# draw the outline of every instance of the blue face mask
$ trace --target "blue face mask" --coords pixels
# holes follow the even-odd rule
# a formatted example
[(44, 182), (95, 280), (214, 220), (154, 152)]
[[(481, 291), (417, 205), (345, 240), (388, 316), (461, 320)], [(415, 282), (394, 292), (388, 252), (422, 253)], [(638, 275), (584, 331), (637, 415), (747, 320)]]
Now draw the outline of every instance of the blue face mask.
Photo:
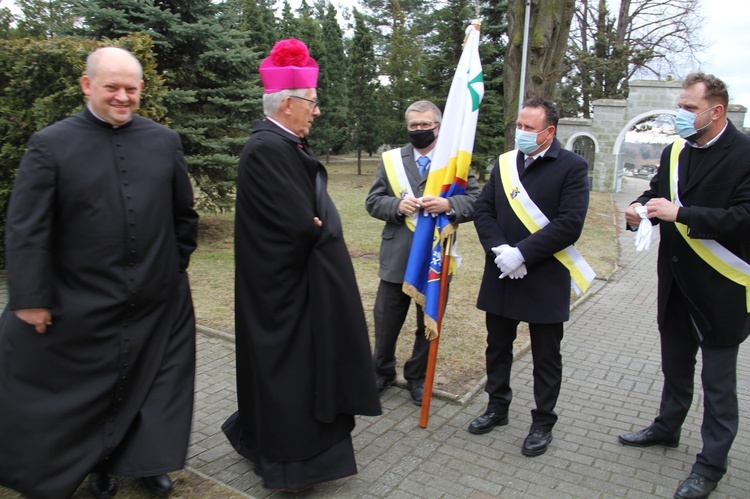
[(711, 124), (711, 120), (704, 126), (699, 129), (695, 129), (695, 122), (698, 116), (716, 107), (712, 105), (712, 107), (698, 114), (693, 113), (684, 109), (680, 108), (675, 118), (675, 127), (677, 132), (682, 138), (687, 139), (692, 137), (698, 134), (707, 128)]
[(529, 155), (541, 147), (542, 146), (537, 144), (537, 139), (538, 135), (546, 131), (549, 127), (537, 133), (517, 129), (515, 133), (515, 140), (516, 148), (523, 152), (524, 154)]

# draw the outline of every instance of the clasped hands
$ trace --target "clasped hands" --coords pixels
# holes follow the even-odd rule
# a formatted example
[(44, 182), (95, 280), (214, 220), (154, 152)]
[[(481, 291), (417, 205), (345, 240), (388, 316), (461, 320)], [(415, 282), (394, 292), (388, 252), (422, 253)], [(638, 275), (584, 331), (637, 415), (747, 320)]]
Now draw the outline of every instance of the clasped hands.
[(412, 196), (407, 195), (399, 203), (398, 211), (402, 214), (411, 216), (416, 213), (421, 209), (430, 214), (437, 214), (449, 212), (451, 210), (449, 199), (437, 196), (424, 196), (420, 198), (416, 198)]
[(505, 244), (491, 248), (496, 257), (494, 261), (497, 266), (501, 271), (500, 279), (507, 276), (513, 279), (522, 279), (527, 273), (527, 269), (524, 262), (524, 259), (520, 251), (515, 247)]

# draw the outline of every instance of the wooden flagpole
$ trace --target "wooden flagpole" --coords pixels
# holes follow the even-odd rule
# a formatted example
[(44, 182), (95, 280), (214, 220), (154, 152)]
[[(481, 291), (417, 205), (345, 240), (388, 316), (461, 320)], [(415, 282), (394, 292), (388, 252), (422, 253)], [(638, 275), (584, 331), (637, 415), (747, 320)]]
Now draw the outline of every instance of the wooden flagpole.
[(437, 329), (437, 337), (430, 341), (430, 346), (428, 356), (428, 361), (420, 417), (419, 426), (423, 428), (427, 428), (437, 360), (438, 347), (441, 331), (442, 321), (446, 306), (450, 267), (450, 250), (452, 247), (455, 233), (451, 233), (444, 243), (440, 280), (438, 312)]

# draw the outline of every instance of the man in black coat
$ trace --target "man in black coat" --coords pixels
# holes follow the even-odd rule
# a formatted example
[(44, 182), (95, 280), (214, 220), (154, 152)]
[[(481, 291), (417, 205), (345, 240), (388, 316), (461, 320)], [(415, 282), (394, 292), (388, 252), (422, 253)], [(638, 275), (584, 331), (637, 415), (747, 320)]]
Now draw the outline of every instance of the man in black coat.
[(674, 493), (677, 498), (707, 497), (726, 472), (729, 451), (738, 429), (738, 410), (736, 372), (738, 349), (750, 332), (748, 292), (750, 248), (750, 138), (738, 131), (727, 118), (728, 93), (724, 83), (712, 75), (693, 73), (686, 78), (678, 102), (679, 110), (675, 122), (681, 138), (663, 150), (659, 171), (651, 180), (650, 187), (625, 212), (629, 227), (637, 226), (641, 219), (635, 209), (645, 205), (648, 219), (661, 227), (658, 260), (658, 314), (664, 383), (659, 413), (652, 425), (641, 431), (620, 435), (619, 440), (625, 445), (644, 447), (654, 445), (678, 447), (681, 428), (692, 402), (694, 371), (697, 352), (701, 350), (704, 412), (702, 427), (703, 448), (697, 456), (690, 475)]
[(290, 39), (278, 42), (260, 67), (265, 93), (263, 99), (265, 119), (256, 121), (240, 159), (237, 184), (235, 247), (235, 295), (238, 410), (221, 427), (236, 451), (250, 461), (268, 489), (297, 492), (326, 481), (357, 473), (351, 434), (357, 414), (381, 415), (373, 372), (365, 317), (351, 261), (343, 236), (341, 219), (327, 191), (327, 173), (305, 141), (313, 122), (321, 113), (316, 98), (318, 68), (302, 41)]
[(35, 133), (21, 162), (10, 202), (7, 226), (8, 305), (0, 320), (0, 483), (30, 497), (70, 497), (90, 471), (89, 489), (95, 497), (113, 497), (118, 487), (111, 474), (140, 477), (152, 493), (166, 496), (173, 487), (166, 473), (184, 467), (191, 425), (195, 366), (195, 322), (186, 269), (197, 238), (197, 217), (179, 135), (163, 126), (135, 114), (143, 84), (140, 63), (127, 51), (111, 47), (98, 49), (89, 56), (81, 86), (89, 101), (84, 111)]
[[(476, 307), (486, 312), (487, 338), (486, 362), (488, 380), (485, 389), (489, 396), (487, 410), (470, 424), (468, 430), (475, 434), (488, 433), (493, 427), (508, 424), (508, 411), (512, 396), (510, 385), (513, 343), (520, 320), (529, 323), (534, 370), (534, 392), (536, 407), (532, 412), (531, 429), (522, 446), (522, 454), (536, 456), (545, 453), (552, 438), (552, 429), (557, 419), (554, 410), (561, 386), (562, 366), (560, 346), (563, 335), (563, 322), (569, 320), (571, 270), (555, 255), (564, 250), (577, 254), (572, 246), (580, 237), (589, 203), (588, 165), (581, 156), (563, 149), (555, 136), (558, 114), (555, 104), (545, 99), (529, 99), (517, 118), (516, 143), (518, 148), (499, 157), (493, 168), (490, 178), (476, 202), (474, 221), (480, 241), (486, 253), (485, 269)], [(535, 221), (536, 230), (528, 224), (529, 219)], [(583, 261), (577, 266), (588, 268)]]
[[(379, 273), (380, 281), (373, 311), (375, 332), (374, 363), (379, 393), (383, 392), (396, 381), (396, 344), (412, 301), (411, 297), (402, 291), (403, 283), (416, 222), (422, 211), (434, 214), (446, 213), (451, 223), (458, 224), (472, 220), (474, 202), (480, 190), (473, 173), (469, 173), (465, 194), (445, 198), (438, 196), (422, 196), (440, 128), (442, 114), (439, 108), (431, 102), (422, 100), (412, 103), (405, 112), (406, 124), (410, 145), (384, 152), (365, 203), (368, 213), (373, 217), (384, 221), (379, 257)], [(413, 403), (418, 406), (422, 403), (429, 348), (429, 342), (425, 336), (424, 314), (421, 306), (416, 305), (416, 327), (411, 357), (405, 361), (403, 369)]]

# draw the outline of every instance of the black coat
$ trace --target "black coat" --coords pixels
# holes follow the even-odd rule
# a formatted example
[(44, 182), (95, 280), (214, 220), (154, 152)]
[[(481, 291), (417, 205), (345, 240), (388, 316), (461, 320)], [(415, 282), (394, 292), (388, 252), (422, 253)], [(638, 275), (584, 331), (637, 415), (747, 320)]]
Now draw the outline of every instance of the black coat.
[[(0, 323), (0, 483), (32, 497), (69, 497), (95, 465), (106, 458), (105, 469), (128, 476), (152, 475), (182, 468), (187, 450), (192, 412), (195, 359), (194, 314), (185, 270), (196, 243), (197, 218), (179, 136), (153, 121), (137, 116), (129, 123), (116, 129), (85, 111), (35, 133), (21, 163), (10, 202), (7, 227), (7, 251), (9, 302)], [(32, 326), (18, 319), (12, 310), (36, 307), (50, 308), (53, 323), (45, 334), (37, 334)]]
[[(684, 207), (679, 210), (678, 221), (688, 226), (689, 237), (715, 240), (746, 262), (750, 262), (750, 137), (739, 132), (730, 121), (723, 134), (708, 150), (707, 154), (688, 180), (688, 157), (691, 147), (686, 145), (680, 156), (680, 199)], [(669, 320), (665, 311), (670, 291), (676, 283), (685, 297), (693, 319), (700, 331), (705, 345), (732, 346), (741, 343), (750, 334), (750, 323), (747, 311), (745, 288), (722, 276), (699, 257), (687, 244), (677, 230), (674, 223), (652, 219), (652, 223), (660, 225), (660, 239), (658, 259), (658, 320), (660, 325)], [(651, 198), (671, 199), (669, 181), (671, 145), (663, 150), (659, 172), (651, 179), (650, 188), (635, 201), (645, 204)]]
[[(365, 318), (351, 260), (344, 241), (339, 215), (327, 192), (327, 172), (302, 141), (265, 119), (254, 123), (252, 134), (241, 155), (238, 174), (235, 245), (236, 277), (235, 288), (238, 406), (243, 442), (231, 442), (243, 455), (257, 462), (260, 457), (273, 461), (300, 461), (316, 455), (342, 440), (354, 428), (354, 414), (377, 415), (381, 413), (375, 382)], [(324, 223), (320, 228), (313, 223), (316, 216)]]
[[(496, 160), (489, 179), (475, 204), (474, 223), (486, 256), (484, 273), (477, 303), (478, 309), (512, 319), (535, 323), (559, 323), (569, 319), (571, 281), (569, 270), (552, 255), (577, 241), (582, 231), (589, 200), (588, 165), (582, 157), (561, 147), (560, 142), (555, 138), (548, 151), (522, 172), (520, 178), (531, 198), (550, 221), (548, 225), (532, 235), (516, 216), (507, 200)], [(517, 247), (525, 259), (528, 272), (523, 279), (499, 278), (500, 271), (494, 262), (495, 255), (490, 249), (503, 244)], [(520, 151), (517, 157), (517, 167), (523, 164), (524, 156)]]

